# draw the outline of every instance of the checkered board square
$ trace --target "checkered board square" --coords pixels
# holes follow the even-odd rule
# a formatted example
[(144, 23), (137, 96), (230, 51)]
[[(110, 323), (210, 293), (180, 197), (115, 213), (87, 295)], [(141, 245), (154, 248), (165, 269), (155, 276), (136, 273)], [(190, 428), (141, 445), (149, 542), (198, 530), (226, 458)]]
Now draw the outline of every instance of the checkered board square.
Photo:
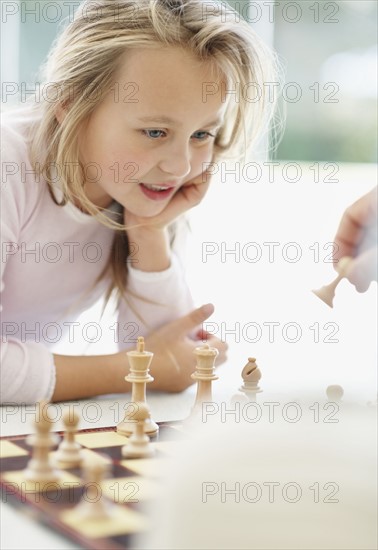
[(38, 521), (73, 540), (84, 548), (96, 550), (105, 548), (115, 550), (131, 548), (137, 535), (148, 530), (149, 522), (144, 512), (143, 503), (155, 499), (163, 489), (159, 482), (169, 468), (170, 457), (178, 443), (186, 437), (179, 422), (159, 423), (159, 434), (150, 440), (156, 451), (155, 457), (147, 459), (125, 459), (121, 452), (122, 446), (127, 442), (127, 438), (119, 435), (114, 427), (84, 430), (77, 432), (76, 439), (82, 446), (84, 457), (95, 457), (109, 465), (109, 474), (97, 489), (99, 496), (107, 501), (112, 510), (110, 517), (100, 521), (83, 520), (74, 509), (85, 496), (87, 483), (80, 468), (64, 469), (58, 482), (40, 483), (25, 481), (23, 474), (31, 455), (31, 449), (26, 442), (27, 435), (0, 438), (0, 481), (2, 496), (2, 501), (17, 506), (21, 512), (26, 512)]

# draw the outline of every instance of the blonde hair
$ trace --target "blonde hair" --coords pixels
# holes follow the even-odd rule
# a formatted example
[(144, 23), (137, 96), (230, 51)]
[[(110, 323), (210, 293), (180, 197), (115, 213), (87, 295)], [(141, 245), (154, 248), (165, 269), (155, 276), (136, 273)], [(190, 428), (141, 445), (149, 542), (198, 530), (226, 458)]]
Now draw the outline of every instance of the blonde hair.
[[(263, 82), (273, 82), (277, 71), (275, 57), (238, 13), (223, 2), (195, 0), (85, 0), (78, 9), (74, 18), (57, 38), (44, 67), (44, 81), (59, 93), (56, 101), (44, 101), (35, 107), (41, 111), (38, 123), (31, 130), (30, 155), (36, 171), (42, 173), (48, 183), (51, 194), (56, 203), (63, 205), (71, 201), (115, 231), (109, 266), (99, 278), (111, 270), (111, 284), (107, 298), (115, 288), (121, 296), (126, 297), (128, 242), (125, 226), (87, 199), (84, 189), (84, 170), (79, 158), (78, 136), (80, 129), (115, 83), (115, 77), (129, 48), (155, 47), (159, 45), (182, 47), (203, 62), (210, 62), (216, 73), (226, 80), (228, 89), (239, 91), (239, 101), (228, 102), (224, 125), (218, 133), (214, 143), (214, 159), (226, 155), (241, 157), (252, 147), (262, 132), (267, 133), (274, 109), (274, 102), (268, 96)], [(247, 101), (243, 92), (252, 85), (259, 91), (258, 101)], [(57, 121), (57, 101), (66, 113), (63, 124)], [(55, 192), (57, 166), (59, 170), (59, 187), (63, 198), (58, 202)]]

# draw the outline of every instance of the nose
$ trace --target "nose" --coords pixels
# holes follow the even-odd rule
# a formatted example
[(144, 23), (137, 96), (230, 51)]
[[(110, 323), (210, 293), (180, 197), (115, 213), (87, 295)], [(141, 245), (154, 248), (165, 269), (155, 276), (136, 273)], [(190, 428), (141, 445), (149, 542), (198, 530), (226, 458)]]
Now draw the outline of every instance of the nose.
[(179, 143), (177, 142), (166, 146), (164, 149), (163, 154), (159, 163), (159, 167), (161, 171), (177, 178), (183, 178), (190, 173), (191, 169), (190, 144), (186, 143)]

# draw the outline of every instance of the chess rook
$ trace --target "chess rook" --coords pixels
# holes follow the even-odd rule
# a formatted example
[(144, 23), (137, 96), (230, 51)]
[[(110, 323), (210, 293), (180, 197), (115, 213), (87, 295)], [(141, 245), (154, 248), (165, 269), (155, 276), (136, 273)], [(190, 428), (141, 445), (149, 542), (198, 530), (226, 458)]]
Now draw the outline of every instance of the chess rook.
[(256, 358), (248, 357), (248, 362), (243, 369), (241, 374), (243, 381), (243, 385), (239, 389), (239, 391), (243, 392), (250, 401), (256, 401), (256, 394), (262, 392), (258, 384), (262, 376), (261, 372), (256, 363)]
[[(138, 337), (137, 344), (137, 349), (127, 352), (130, 368), (130, 372), (124, 379), (132, 384), (132, 390), (131, 403), (142, 403), (146, 405), (149, 416), (144, 423), (144, 432), (150, 435), (156, 434), (159, 430), (158, 426), (151, 418), (150, 412), (146, 400), (146, 384), (151, 382), (155, 379), (149, 374), (149, 369), (153, 356), (152, 352), (145, 351), (144, 346), (144, 337)], [(135, 420), (134, 419), (135, 408), (132, 406), (127, 409), (124, 420), (117, 425), (117, 432), (126, 436), (131, 435), (134, 431)]]
[(51, 482), (55, 482), (59, 480), (61, 475), (53, 466), (50, 461), (49, 455), (50, 449), (58, 443), (59, 439), (57, 435), (51, 433), (52, 421), (49, 415), (46, 401), (42, 401), (38, 403), (39, 416), (35, 422), (36, 433), (29, 436), (26, 441), (28, 445), (32, 446), (32, 457), (29, 461), (26, 468), (23, 473), (24, 480), (43, 483)]
[(212, 401), (212, 382), (219, 378), (214, 374), (215, 368), (214, 363), (219, 353), (217, 349), (211, 347), (207, 344), (196, 348), (193, 353), (195, 354), (197, 363), (195, 372), (190, 376), (197, 381), (197, 391), (196, 398), (193, 410), (193, 414), (202, 409), (202, 403)]

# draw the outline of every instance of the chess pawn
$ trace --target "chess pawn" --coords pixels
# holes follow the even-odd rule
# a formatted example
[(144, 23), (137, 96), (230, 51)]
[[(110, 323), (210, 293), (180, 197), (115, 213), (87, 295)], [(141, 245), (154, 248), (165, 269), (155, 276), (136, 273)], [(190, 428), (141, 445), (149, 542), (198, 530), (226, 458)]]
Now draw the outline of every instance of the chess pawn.
[(85, 520), (103, 520), (111, 517), (112, 513), (112, 503), (104, 498), (102, 494), (101, 484), (109, 470), (109, 466), (104, 462), (97, 460), (90, 459), (83, 462), (83, 477), (85, 480), (84, 492), (80, 502), (76, 507), (77, 514)]
[[(152, 420), (149, 409), (146, 402), (146, 384), (151, 382), (155, 379), (149, 373), (149, 369), (153, 356), (152, 352), (145, 351), (144, 346), (144, 337), (138, 337), (137, 345), (137, 349), (127, 352), (130, 368), (130, 372), (124, 379), (132, 384), (132, 393), (130, 405), (134, 405), (136, 402), (146, 404), (149, 415), (144, 424), (144, 432), (150, 435), (156, 434), (159, 429), (158, 425)], [(135, 423), (133, 420), (134, 410), (133, 406), (128, 406), (123, 421), (118, 424), (116, 431), (122, 435), (130, 436), (133, 432)]]
[(52, 420), (49, 414), (46, 401), (42, 401), (38, 403), (39, 407), (39, 418), (36, 418), (35, 423), (36, 433), (28, 436), (26, 440), (27, 444), (33, 447), (32, 457), (29, 461), (26, 468), (23, 473), (25, 480), (43, 483), (54, 482), (58, 481), (62, 475), (58, 471), (54, 469), (50, 461), (49, 455), (50, 449), (58, 443), (59, 437), (55, 434), (51, 434)]
[(143, 403), (135, 403), (137, 408), (133, 415), (134, 423), (134, 432), (130, 438), (128, 443), (122, 447), (122, 455), (127, 458), (145, 458), (153, 456), (155, 454), (155, 450), (151, 444), (149, 438), (144, 429), (144, 424), (149, 418), (149, 412), (147, 406)]
[(80, 466), (82, 462), (81, 445), (74, 440), (79, 422), (79, 415), (74, 411), (67, 410), (63, 417), (63, 421), (65, 429), (64, 438), (54, 456), (54, 463), (61, 468), (74, 468)]
[(256, 358), (248, 358), (248, 362), (243, 369), (241, 374), (243, 381), (243, 385), (238, 389), (246, 395), (249, 400), (254, 401), (256, 400), (256, 394), (262, 392), (258, 384), (262, 376), (261, 372), (256, 363)]
[(327, 387), (326, 392), (327, 397), (328, 401), (335, 402), (340, 402), (344, 394), (344, 392), (343, 388), (339, 385), (331, 385)]
[(214, 363), (219, 353), (217, 349), (211, 347), (207, 344), (195, 348), (194, 353), (196, 357), (196, 370), (191, 376), (191, 378), (197, 381), (197, 391), (195, 403), (193, 409), (192, 414), (196, 414), (202, 410), (202, 403), (207, 402), (212, 402), (212, 382), (218, 380), (218, 376), (214, 374), (215, 368)]

